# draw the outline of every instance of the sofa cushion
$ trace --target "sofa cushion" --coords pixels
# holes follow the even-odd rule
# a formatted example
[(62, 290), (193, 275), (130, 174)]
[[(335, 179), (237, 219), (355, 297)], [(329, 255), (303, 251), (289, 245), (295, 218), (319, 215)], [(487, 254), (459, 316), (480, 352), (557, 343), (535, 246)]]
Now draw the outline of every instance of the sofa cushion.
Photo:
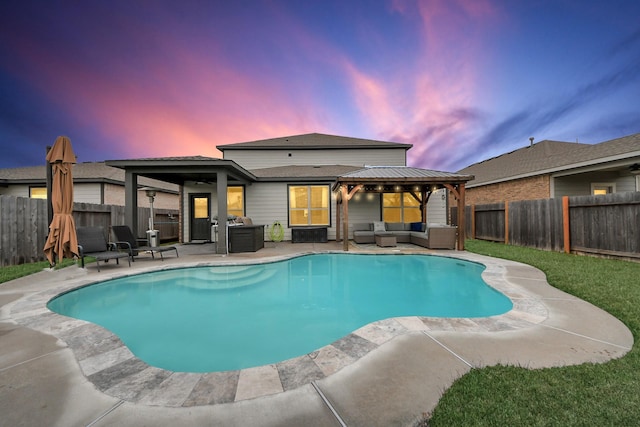
[(386, 231), (385, 223), (382, 221), (375, 221), (377, 222), (373, 222), (373, 231), (376, 232), (382, 232)]
[(428, 228), (434, 228), (449, 227), (447, 224), (443, 223), (427, 223), (426, 226)]
[(385, 226), (386, 231), (404, 231), (404, 224), (402, 223), (391, 223), (387, 222), (386, 221)]
[(372, 227), (371, 223), (355, 223), (354, 225), (353, 223), (352, 230), (355, 231), (372, 231)]

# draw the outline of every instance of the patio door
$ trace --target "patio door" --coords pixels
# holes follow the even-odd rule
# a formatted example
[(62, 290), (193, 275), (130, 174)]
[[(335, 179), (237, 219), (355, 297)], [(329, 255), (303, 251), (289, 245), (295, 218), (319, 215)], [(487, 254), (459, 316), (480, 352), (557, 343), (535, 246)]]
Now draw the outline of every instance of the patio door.
[(190, 241), (200, 240), (209, 241), (211, 240), (210, 203), (211, 195), (209, 194), (190, 194)]

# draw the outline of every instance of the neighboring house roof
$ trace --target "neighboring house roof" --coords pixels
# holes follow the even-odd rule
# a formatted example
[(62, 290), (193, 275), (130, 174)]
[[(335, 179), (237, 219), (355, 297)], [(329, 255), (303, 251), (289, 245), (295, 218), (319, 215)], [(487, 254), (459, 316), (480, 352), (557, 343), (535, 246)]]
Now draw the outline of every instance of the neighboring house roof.
[[(103, 162), (88, 162), (74, 164), (72, 171), (75, 183), (107, 183), (123, 185), (125, 180), (125, 171), (114, 167), (108, 166)], [(0, 184), (16, 184), (39, 185), (46, 185), (46, 165), (39, 166), (0, 169)], [(179, 188), (175, 185), (152, 179), (142, 177), (138, 180), (140, 185), (151, 186), (173, 192), (178, 192)]]
[(281, 180), (293, 178), (300, 179), (308, 178), (316, 180), (335, 180), (336, 177), (353, 171), (362, 169), (362, 166), (328, 165), (321, 166), (288, 166), (254, 169), (250, 170), (260, 181), (277, 180)]
[(458, 173), (475, 175), (475, 180), (468, 183), (469, 187), (494, 183), (556, 172), (640, 156), (640, 133), (631, 135), (597, 144), (576, 143), (545, 140), (535, 144), (527, 146), (505, 154), (476, 163), (458, 171)]
[(305, 149), (325, 149), (329, 148), (334, 149), (374, 148), (403, 148), (406, 150), (410, 149), (413, 145), (391, 142), (331, 135), (315, 133), (290, 136), (261, 140), (215, 146), (219, 151), (232, 150), (266, 150)]

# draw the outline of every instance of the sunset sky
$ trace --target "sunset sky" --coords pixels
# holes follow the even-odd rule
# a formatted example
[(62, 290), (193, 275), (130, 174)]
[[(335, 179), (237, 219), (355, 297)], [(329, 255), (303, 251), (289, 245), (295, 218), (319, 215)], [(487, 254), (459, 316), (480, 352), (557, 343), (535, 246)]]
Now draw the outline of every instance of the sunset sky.
[(410, 166), (450, 171), (529, 144), (528, 138), (595, 143), (640, 132), (640, 1), (607, 0), (374, 0), (170, 1), (154, 0), (64, 1), (3, 0), (0, 7), (0, 168), (44, 164), (45, 149), (59, 135), (68, 135), (80, 162), (135, 158), (198, 155), (220, 157), (216, 145), (313, 132), (414, 144), (408, 154)]

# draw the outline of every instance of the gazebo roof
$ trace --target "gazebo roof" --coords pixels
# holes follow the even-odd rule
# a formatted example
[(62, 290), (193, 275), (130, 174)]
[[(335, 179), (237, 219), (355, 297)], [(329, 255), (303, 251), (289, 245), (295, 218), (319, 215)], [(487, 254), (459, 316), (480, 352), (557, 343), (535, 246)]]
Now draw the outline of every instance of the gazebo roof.
[(368, 166), (368, 167), (344, 174), (338, 177), (333, 189), (342, 184), (370, 184), (374, 183), (382, 185), (405, 184), (423, 185), (428, 184), (454, 184), (465, 183), (474, 179), (474, 175), (465, 175), (447, 172), (403, 166)]

